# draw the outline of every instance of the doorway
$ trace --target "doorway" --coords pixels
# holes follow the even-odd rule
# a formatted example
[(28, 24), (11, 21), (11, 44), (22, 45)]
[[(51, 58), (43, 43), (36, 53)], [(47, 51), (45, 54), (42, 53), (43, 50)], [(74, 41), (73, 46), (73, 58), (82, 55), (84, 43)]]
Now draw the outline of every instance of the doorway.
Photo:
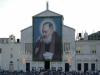
[(14, 71), (14, 65), (13, 64), (9, 64), (9, 71), (12, 72)]
[(44, 64), (44, 66), (46, 70), (49, 69), (50, 69), (50, 61), (45, 61)]
[(84, 63), (84, 72), (88, 71), (88, 63)]
[(77, 70), (80, 71), (81, 71), (81, 63), (78, 63), (77, 66)]
[(91, 70), (94, 71), (95, 69), (95, 63), (92, 63), (91, 66)]
[(26, 63), (26, 71), (30, 71), (30, 63)]
[(69, 63), (65, 63), (65, 72), (68, 72), (69, 70)]

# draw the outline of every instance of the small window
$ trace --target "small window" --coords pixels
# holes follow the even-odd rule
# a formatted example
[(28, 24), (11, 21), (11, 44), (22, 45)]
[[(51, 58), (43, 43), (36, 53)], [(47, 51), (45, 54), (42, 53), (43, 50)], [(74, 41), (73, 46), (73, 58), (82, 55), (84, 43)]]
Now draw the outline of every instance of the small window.
[(79, 52), (80, 54), (80, 51)]
[(82, 46), (76, 46), (76, 53), (82, 54)]
[(78, 53), (78, 51), (75, 52)]
[(6, 39), (4, 39), (4, 43), (6, 43)]
[(13, 43), (13, 38), (11, 38), (11, 43)]
[(0, 53), (2, 53), (2, 49), (0, 47)]
[(90, 45), (90, 53), (92, 54), (96, 53), (96, 46), (94, 45)]
[(2, 43), (4, 43), (4, 39), (2, 39)]
[(94, 53), (94, 51), (91, 52)]
[(13, 48), (10, 49), (13, 50)]
[(8, 39), (6, 39), (6, 43), (8, 43)]
[(13, 38), (10, 39), (13, 40)]
[(13, 58), (13, 54), (12, 55), (11, 53), (10, 58)]
[(95, 52), (96, 54), (96, 49)]

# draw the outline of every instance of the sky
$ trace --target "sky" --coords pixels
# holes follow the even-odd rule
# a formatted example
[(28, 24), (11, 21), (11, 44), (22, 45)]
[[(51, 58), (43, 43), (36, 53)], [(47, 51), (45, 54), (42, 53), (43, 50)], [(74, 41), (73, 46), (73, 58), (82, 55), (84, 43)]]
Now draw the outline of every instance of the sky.
[(84, 34), (85, 30), (88, 34), (90, 34), (94, 32), (100, 31), (100, 0), (0, 0), (0, 38), (7, 38), (12, 34), (17, 38), (21, 38), (21, 30), (28, 27), (32, 25), (32, 16), (33, 16), (45, 10), (46, 10), (46, 1), (50, 2), (49, 3), (49, 10), (53, 11), (60, 14), (64, 16), (64, 25), (68, 26), (75, 29), (76, 30), (75, 32), (76, 34), (79, 33), (83, 32)]

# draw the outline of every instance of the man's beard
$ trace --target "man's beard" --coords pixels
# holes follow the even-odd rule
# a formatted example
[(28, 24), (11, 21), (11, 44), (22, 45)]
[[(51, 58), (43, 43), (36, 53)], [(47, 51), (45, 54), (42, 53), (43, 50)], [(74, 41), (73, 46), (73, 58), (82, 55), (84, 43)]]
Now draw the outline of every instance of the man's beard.
[(51, 35), (47, 37), (45, 37), (43, 38), (43, 42), (47, 44), (51, 42), (52, 35)]

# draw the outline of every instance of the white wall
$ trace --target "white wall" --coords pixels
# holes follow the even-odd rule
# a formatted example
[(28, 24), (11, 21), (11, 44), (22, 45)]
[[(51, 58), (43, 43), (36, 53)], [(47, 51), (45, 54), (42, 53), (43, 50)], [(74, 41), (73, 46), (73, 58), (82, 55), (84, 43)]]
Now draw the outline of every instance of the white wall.
[[(18, 61), (17, 60), (18, 58), (20, 63), (21, 61), (21, 59), (19, 53), (21, 49), (21, 44), (19, 43), (12, 43), (8, 42), (10, 43), (2, 43), (2, 47), (1, 45), (2, 51), (2, 59), (1, 68), (5, 70), (9, 70), (10, 61), (13, 61), (14, 69), (14, 70), (18, 70)], [(13, 54), (13, 58), (10, 58), (10, 54)], [(11, 49), (12, 47), (12, 51)]]
[[(75, 51), (75, 30), (74, 29), (64, 25), (62, 27), (62, 42), (70, 42), (71, 46), (70, 50), (71, 49)], [(25, 50), (25, 43), (32, 43), (32, 26), (29, 27), (21, 31), (21, 50)], [(65, 63), (67, 63), (66, 58), (63, 60), (61, 61), (63, 62), (50, 62), (50, 67), (52, 67), (52, 65), (56, 67), (57, 70), (58, 68), (59, 67), (63, 67), (63, 71), (65, 71)], [(30, 70), (33, 66), (38, 68), (39, 67), (43, 67), (44, 69), (44, 62), (35, 62), (33, 61), (32, 63), (32, 58), (30, 59), (31, 63), (30, 61), (31, 66)], [(72, 61), (71, 66), (72, 66), (70, 70), (75, 70), (75, 56)], [(62, 60), (64, 58), (63, 56)], [(58, 67), (58, 65), (59, 65), (59, 66)]]
[[(100, 67), (99, 65), (100, 61), (96, 61), (96, 59), (99, 60), (99, 56), (98, 58), (100, 51), (100, 46), (98, 42), (98, 40), (90, 40), (92, 41), (88, 40), (83, 40), (79, 41), (76, 41), (76, 46), (82, 46), (82, 54), (76, 54), (76, 67), (77, 67), (77, 63), (80, 63), (81, 60), (82, 66), (82, 71), (84, 71), (84, 63), (86, 63), (87, 61), (88, 65), (88, 70), (92, 69), (91, 68), (91, 63), (95, 63), (95, 67), (98, 71)], [(90, 54), (90, 45), (96, 45), (96, 54)], [(75, 69), (77, 70), (77, 68)], [(80, 61), (79, 62), (79, 60), (80, 60)], [(98, 62), (98, 63), (97, 63), (97, 62)]]

